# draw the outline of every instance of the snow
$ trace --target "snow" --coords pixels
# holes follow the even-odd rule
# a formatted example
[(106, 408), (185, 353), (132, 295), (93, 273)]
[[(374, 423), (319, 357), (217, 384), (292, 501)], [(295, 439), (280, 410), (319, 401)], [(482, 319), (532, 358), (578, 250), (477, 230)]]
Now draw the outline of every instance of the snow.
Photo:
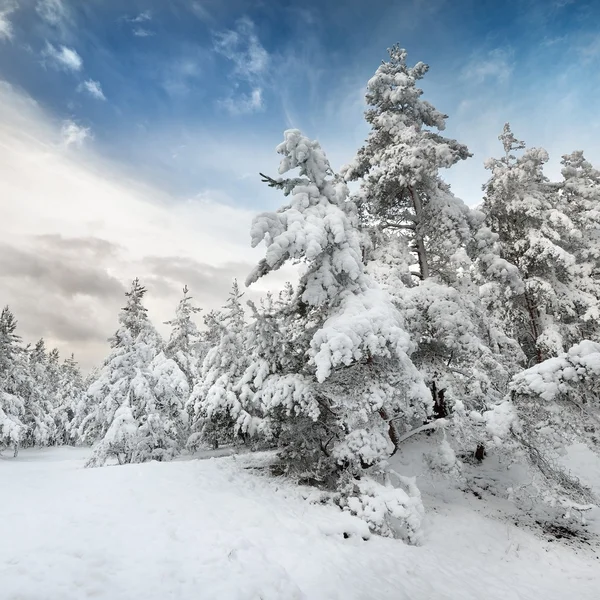
[[(264, 454), (83, 469), (90, 450), (63, 447), (39, 450), (23, 450), (16, 459), (6, 453), (0, 459), (0, 480), (2, 487), (2, 518), (0, 522), (0, 600), (160, 599), (245, 600), (343, 599), (438, 600), (562, 600), (566, 597), (587, 600), (597, 599), (600, 562), (593, 548), (574, 548), (541, 538), (539, 534), (503, 518), (491, 500), (484, 501), (450, 488), (449, 480), (441, 479), (423, 495), (427, 510), (423, 545), (414, 548), (397, 540), (368, 536), (365, 523), (335, 507), (312, 504), (301, 496), (309, 491), (243, 468), (260, 463)], [(407, 470), (398, 457), (397, 470)]]

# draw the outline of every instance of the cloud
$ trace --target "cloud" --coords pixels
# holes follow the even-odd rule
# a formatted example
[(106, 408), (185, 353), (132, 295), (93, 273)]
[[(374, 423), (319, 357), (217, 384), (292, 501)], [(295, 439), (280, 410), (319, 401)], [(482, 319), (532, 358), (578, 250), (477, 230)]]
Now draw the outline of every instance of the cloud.
[(152, 19), (152, 15), (151, 11), (147, 10), (140, 13), (135, 17), (131, 18), (127, 18), (128, 21), (134, 23), (141, 23), (149, 21)]
[[(214, 33), (214, 51), (233, 62), (234, 66), (231, 76), (238, 81), (231, 95), (220, 102), (231, 114), (246, 114), (258, 111), (264, 108), (263, 93), (263, 84), (270, 62), (270, 55), (262, 45), (256, 33), (256, 28), (252, 20), (247, 17), (237, 20), (235, 29), (218, 32)], [(239, 82), (245, 82), (251, 84), (251, 89), (249, 93), (242, 92), (236, 97), (235, 93), (240, 87)]]
[(499, 81), (506, 81), (510, 76), (512, 72), (512, 66), (510, 62), (511, 57), (511, 53), (504, 49), (498, 48), (489, 52), (483, 57), (474, 58), (471, 62), (467, 64), (462, 73), (463, 78), (478, 83), (482, 83), (487, 80), (492, 79)]
[(84, 91), (88, 93), (93, 97), (100, 100), (107, 100), (103, 92), (100, 82), (90, 79), (83, 82), (78, 88), (79, 91)]
[(11, 21), (7, 18), (14, 12), (16, 6), (10, 3), (6, 3), (6, 5), (0, 7), (0, 40), (10, 40), (14, 37), (14, 32)]
[(269, 63), (269, 54), (262, 45), (256, 33), (256, 29), (252, 20), (247, 17), (243, 17), (237, 21), (235, 29), (214, 33), (214, 50), (235, 63), (235, 75), (246, 80), (262, 75), (266, 70)]
[(243, 94), (237, 97), (233, 97), (233, 96), (221, 101), (221, 103), (232, 115), (241, 115), (256, 112), (262, 110), (264, 107), (262, 92), (262, 88), (254, 88), (249, 95)]
[(36, 5), (36, 11), (43, 20), (54, 26), (60, 26), (70, 19), (69, 11), (65, 3), (60, 0), (39, 0)]
[[(0, 286), (3, 302), (12, 306), (19, 320), (19, 333), (29, 342), (43, 335), (50, 346), (58, 346), (64, 356), (74, 351), (86, 368), (98, 363), (108, 351), (106, 339), (116, 329), (118, 311), (124, 300), (122, 293), (136, 275), (148, 286), (147, 305), (152, 319), (162, 333), (168, 335), (169, 328), (161, 324), (172, 317), (185, 283), (205, 310), (222, 307), (233, 276), (244, 281), (251, 266), (263, 256), (263, 250), (249, 248), (249, 231), (254, 212), (233, 206), (223, 192), (208, 190), (188, 200), (177, 199), (132, 177), (119, 165), (105, 161), (84, 145), (74, 153), (64, 146), (60, 127), (33, 100), (0, 81), (0, 198), (0, 233), (1, 247)], [(282, 271), (252, 286), (248, 297), (255, 297), (270, 288), (277, 289), (285, 279), (294, 277), (295, 271)]]
[(81, 147), (86, 139), (92, 138), (91, 129), (79, 125), (75, 122), (71, 120), (67, 120), (63, 122), (61, 130), (62, 139), (65, 146), (72, 146)]
[(138, 27), (133, 29), (133, 35), (137, 37), (149, 37), (155, 35), (155, 33), (154, 32), (144, 28)]
[(163, 65), (161, 85), (170, 96), (186, 96), (190, 91), (194, 81), (201, 75), (202, 71), (201, 67), (202, 55), (194, 56), (194, 52), (190, 52), (182, 56)]
[(65, 70), (76, 71), (80, 71), (83, 66), (83, 61), (77, 52), (74, 49), (61, 45), (59, 49), (48, 42), (42, 56), (47, 58), (58, 68)]
[(201, 2), (197, 1), (193, 1), (189, 6), (192, 12), (201, 20), (208, 23), (213, 21), (212, 17), (209, 12)]

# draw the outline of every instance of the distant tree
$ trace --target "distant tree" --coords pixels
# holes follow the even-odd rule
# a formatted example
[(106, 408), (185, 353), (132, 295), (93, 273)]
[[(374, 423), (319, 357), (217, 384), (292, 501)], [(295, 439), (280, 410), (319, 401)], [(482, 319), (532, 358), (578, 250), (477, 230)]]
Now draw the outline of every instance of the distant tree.
[(107, 458), (113, 456), (121, 463), (151, 460), (165, 460), (173, 457), (180, 449), (182, 430), (185, 422), (184, 403), (189, 390), (186, 378), (175, 362), (164, 355), (162, 340), (148, 319), (146, 308), (142, 304), (146, 289), (135, 279), (130, 290), (126, 293), (127, 301), (119, 316), (120, 327), (111, 340), (112, 351), (96, 374), (76, 412), (76, 422), (81, 440), (89, 442), (99, 441), (88, 464), (92, 466), (104, 464)]
[(17, 321), (7, 305), (0, 314), (0, 445), (13, 447), (15, 457), (27, 431), (27, 427), (25, 423), (25, 403), (24, 396), (27, 390), (29, 377), (25, 352), (21, 344), (21, 340), (16, 331)]
[(210, 443), (215, 449), (220, 443), (231, 441), (234, 435), (235, 424), (242, 411), (235, 385), (246, 367), (248, 358), (245, 336), (246, 321), (242, 301), (243, 294), (240, 290), (237, 281), (234, 281), (228, 301), (221, 311), (209, 315), (208, 325), (210, 336), (214, 338), (214, 345), (207, 353), (201, 368), (201, 374), (190, 398), (190, 410), (192, 414), (192, 434), (189, 441), (190, 448), (196, 448), (200, 442)]
[(572, 250), (577, 246), (576, 240), (581, 234), (566, 212), (556, 184), (551, 183), (543, 173), (543, 166), (548, 160), (548, 152), (539, 148), (526, 149), (518, 159), (513, 153), (525, 149), (524, 143), (516, 139), (507, 123), (500, 138), (506, 154), (501, 158), (488, 160), (486, 167), (493, 173), (485, 186), (485, 196), (482, 208), (488, 225), (497, 234), (501, 257), (518, 268), (523, 284), (521, 294), (507, 287), (496, 289), (496, 308), (509, 331), (519, 342), (530, 364), (558, 355), (571, 345), (581, 339), (579, 315), (592, 308), (594, 300), (588, 293), (582, 293), (585, 286), (582, 280), (583, 273)]
[(56, 425), (57, 444), (71, 444), (77, 441), (76, 431), (73, 431), (73, 420), (75, 416), (75, 411), (80, 400), (84, 392), (84, 382), (81, 372), (73, 354), (59, 366), (57, 391), (54, 404), (54, 418)]
[(165, 354), (177, 363), (188, 379), (189, 388), (193, 388), (198, 370), (198, 343), (201, 338), (201, 334), (193, 318), (195, 314), (201, 312), (201, 308), (193, 306), (187, 285), (183, 289), (183, 297), (177, 306), (175, 318), (165, 323), (172, 328), (169, 340), (165, 348)]

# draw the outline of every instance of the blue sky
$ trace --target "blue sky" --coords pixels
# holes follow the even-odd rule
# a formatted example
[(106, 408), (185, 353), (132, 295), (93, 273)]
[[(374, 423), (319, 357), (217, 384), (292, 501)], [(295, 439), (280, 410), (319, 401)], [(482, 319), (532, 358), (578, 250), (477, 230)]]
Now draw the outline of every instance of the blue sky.
[[(274, 149), (286, 128), (296, 127), (321, 142), (336, 170), (351, 159), (369, 131), (363, 119), (365, 84), (396, 41), (408, 49), (409, 62), (426, 61), (431, 67), (423, 82), (424, 97), (449, 116), (446, 134), (468, 145), (474, 156), (442, 175), (468, 204), (478, 204), (487, 174), (482, 163), (502, 151), (497, 138), (507, 120), (519, 138), (550, 151), (549, 176), (559, 177), (561, 155), (582, 148), (590, 161), (600, 165), (600, 29), (599, 0), (467, 0), (351, 1), (135, 0), (0, 0), (0, 252), (0, 303), (14, 305), (27, 340), (43, 335), (62, 350), (75, 350), (88, 366), (103, 355), (127, 282), (139, 275), (149, 288), (149, 308), (158, 323), (170, 318), (183, 284), (187, 284), (206, 310), (221, 305), (233, 277), (244, 278), (262, 251), (249, 249), (249, 226), (254, 213), (281, 205), (281, 195), (260, 183), (258, 171), (275, 174), (279, 161)], [(277, 281), (260, 283), (254, 295), (294, 274), (282, 273)]]
[(176, 197), (186, 197), (210, 189), (221, 188), (233, 202), (259, 208), (266, 200), (256, 176), (257, 169), (274, 170), (277, 156), (268, 157), (286, 127), (298, 127), (321, 140), (335, 167), (350, 159), (367, 132), (362, 116), (362, 88), (394, 41), (406, 46), (413, 61), (424, 60), (432, 67), (423, 84), (428, 99), (449, 115), (448, 133), (471, 146), (475, 156), (465, 173), (479, 172), (477, 185), (462, 183), (451, 174), (450, 181), (472, 203), (486, 176), (481, 167), (485, 150), (498, 151), (496, 137), (506, 119), (530, 145), (548, 144), (565, 129), (599, 127), (593, 99), (599, 92), (600, 2), (594, 1), (402, 1), (253, 2), (232, 0), (112, 1), (35, 0), (10, 3), (4, 17), (12, 23), (12, 36), (1, 44), (0, 77), (20, 87), (60, 119), (69, 119), (90, 130), (97, 151), (122, 163), (133, 173), (166, 188)]

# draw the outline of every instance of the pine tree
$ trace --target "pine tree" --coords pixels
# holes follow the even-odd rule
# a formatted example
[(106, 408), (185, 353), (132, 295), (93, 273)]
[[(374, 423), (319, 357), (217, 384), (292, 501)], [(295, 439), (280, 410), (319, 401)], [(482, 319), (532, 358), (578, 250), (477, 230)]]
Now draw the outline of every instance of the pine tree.
[(560, 184), (560, 190), (563, 202), (563, 209), (575, 226), (578, 233), (572, 237), (569, 249), (576, 259), (578, 290), (581, 296), (576, 302), (581, 338), (600, 341), (600, 171), (594, 168), (585, 158), (581, 150), (562, 157), (562, 170), (563, 180)]
[[(447, 117), (422, 98), (422, 90), (416, 86), (429, 68), (421, 62), (410, 68), (406, 62), (406, 51), (396, 46), (389, 50), (390, 60), (382, 64), (368, 83), (366, 119), (372, 130), (352, 164), (344, 169), (346, 180), (360, 180), (356, 201), (360, 208), (361, 226), (371, 234), (364, 250), (368, 270), (390, 294), (406, 321), (406, 328), (417, 347), (411, 357), (431, 388), (435, 417), (448, 417), (455, 408), (480, 411), (504, 397), (511, 377), (518, 366), (519, 351), (516, 345), (490, 317), (479, 297), (479, 285), (489, 278), (515, 283), (516, 269), (497, 255), (496, 236), (483, 226), (484, 214), (469, 209), (440, 178), (439, 171), (471, 156), (466, 146), (441, 135)], [(477, 436), (473, 435), (463, 443), (478, 444)]]
[(173, 328), (165, 348), (165, 354), (176, 362), (187, 377), (190, 390), (194, 385), (199, 366), (197, 352), (201, 335), (196, 324), (193, 319), (194, 315), (201, 312), (201, 308), (192, 305), (192, 298), (186, 285), (183, 289), (183, 297), (177, 306), (175, 318), (165, 323)]
[[(283, 468), (326, 486), (345, 490), (341, 498), (351, 495), (359, 500), (354, 506), (377, 501), (372, 498), (384, 489), (374, 480), (358, 479), (365, 471), (383, 463), (398, 447), (401, 434), (426, 417), (431, 408), (430, 397), (408, 354), (412, 348), (400, 315), (387, 296), (365, 272), (357, 210), (348, 197), (347, 186), (334, 176), (324, 153), (317, 142), (307, 139), (297, 130), (288, 130), (277, 150), (283, 156), (279, 173), (300, 169), (300, 178), (276, 180), (264, 177), (271, 186), (282, 189), (291, 200), (275, 213), (264, 213), (254, 220), (251, 233), (253, 246), (265, 241), (266, 255), (246, 280), (248, 285), (289, 261), (302, 261), (306, 268), (290, 306), (287, 320), (299, 365), (295, 361), (280, 371), (255, 378), (252, 409), (258, 404), (264, 421), (262, 425), (251, 419), (252, 429), (276, 432)], [(415, 491), (389, 488), (387, 508), (382, 509), (380, 521), (370, 523), (374, 529), (390, 535), (392, 528), (387, 518), (390, 513), (403, 514), (404, 523), (415, 537), (419, 519)]]
[(493, 173), (486, 185), (483, 207), (489, 227), (497, 234), (501, 257), (518, 268), (523, 284), (522, 294), (506, 287), (496, 289), (497, 302), (495, 306), (506, 326), (519, 342), (530, 364), (558, 354), (580, 339), (579, 316), (582, 310), (589, 308), (590, 297), (579, 293), (582, 288), (581, 271), (578, 267), (576, 256), (570, 251), (579, 235), (576, 226), (564, 211), (557, 185), (551, 183), (543, 173), (543, 166), (548, 160), (548, 152), (539, 148), (528, 149), (518, 158), (512, 153), (525, 149), (524, 143), (516, 139), (507, 123), (500, 138), (506, 154), (501, 158), (489, 160), (485, 166)]
[(192, 434), (189, 441), (190, 448), (196, 448), (202, 441), (211, 443), (215, 449), (221, 443), (231, 441), (239, 432), (236, 427), (236, 422), (241, 416), (242, 411), (238, 395), (234, 388), (247, 364), (247, 348), (245, 342), (245, 313), (241, 302), (243, 294), (235, 280), (228, 301), (220, 312), (210, 314), (208, 325), (210, 336), (216, 338), (216, 343), (207, 353), (202, 365), (200, 378), (194, 389), (190, 399), (190, 411), (192, 415)]
[(21, 340), (16, 332), (17, 322), (7, 305), (0, 314), (0, 445), (13, 447), (15, 456), (25, 436), (27, 428), (25, 424), (25, 409), (24, 392), (27, 386), (28, 378), (28, 370), (24, 350), (21, 345)]
[(390, 60), (382, 64), (367, 84), (366, 100), (369, 107), (364, 116), (372, 129), (365, 144), (358, 152), (353, 162), (342, 170), (347, 181), (360, 180), (362, 186), (358, 196), (363, 222), (388, 235), (393, 233), (404, 238), (416, 254), (418, 267), (415, 275), (422, 281), (433, 275), (444, 276), (447, 262), (457, 249), (469, 241), (476, 217), (439, 177), (439, 169), (449, 167), (471, 156), (466, 146), (442, 136), (447, 116), (438, 111), (428, 102), (421, 99), (423, 91), (416, 86), (430, 68), (420, 61), (413, 67), (407, 66), (405, 50), (396, 45), (389, 49)]
[(77, 409), (76, 422), (81, 439), (88, 442), (99, 441), (88, 465), (103, 465), (108, 457), (113, 456), (120, 462), (140, 462), (151, 459), (162, 460), (171, 458), (179, 451), (185, 418), (184, 409), (184, 399), (189, 392), (186, 378), (174, 361), (165, 357), (162, 350), (163, 342), (149, 320), (146, 309), (142, 303), (146, 290), (136, 278), (133, 283), (130, 291), (126, 293), (127, 301), (119, 316), (120, 327), (111, 340), (112, 351), (98, 372)]
[(81, 372), (73, 354), (59, 366), (57, 392), (53, 409), (56, 426), (57, 443), (62, 444), (71, 444), (77, 441), (77, 432), (73, 430), (73, 422), (76, 408), (84, 392), (84, 384)]

